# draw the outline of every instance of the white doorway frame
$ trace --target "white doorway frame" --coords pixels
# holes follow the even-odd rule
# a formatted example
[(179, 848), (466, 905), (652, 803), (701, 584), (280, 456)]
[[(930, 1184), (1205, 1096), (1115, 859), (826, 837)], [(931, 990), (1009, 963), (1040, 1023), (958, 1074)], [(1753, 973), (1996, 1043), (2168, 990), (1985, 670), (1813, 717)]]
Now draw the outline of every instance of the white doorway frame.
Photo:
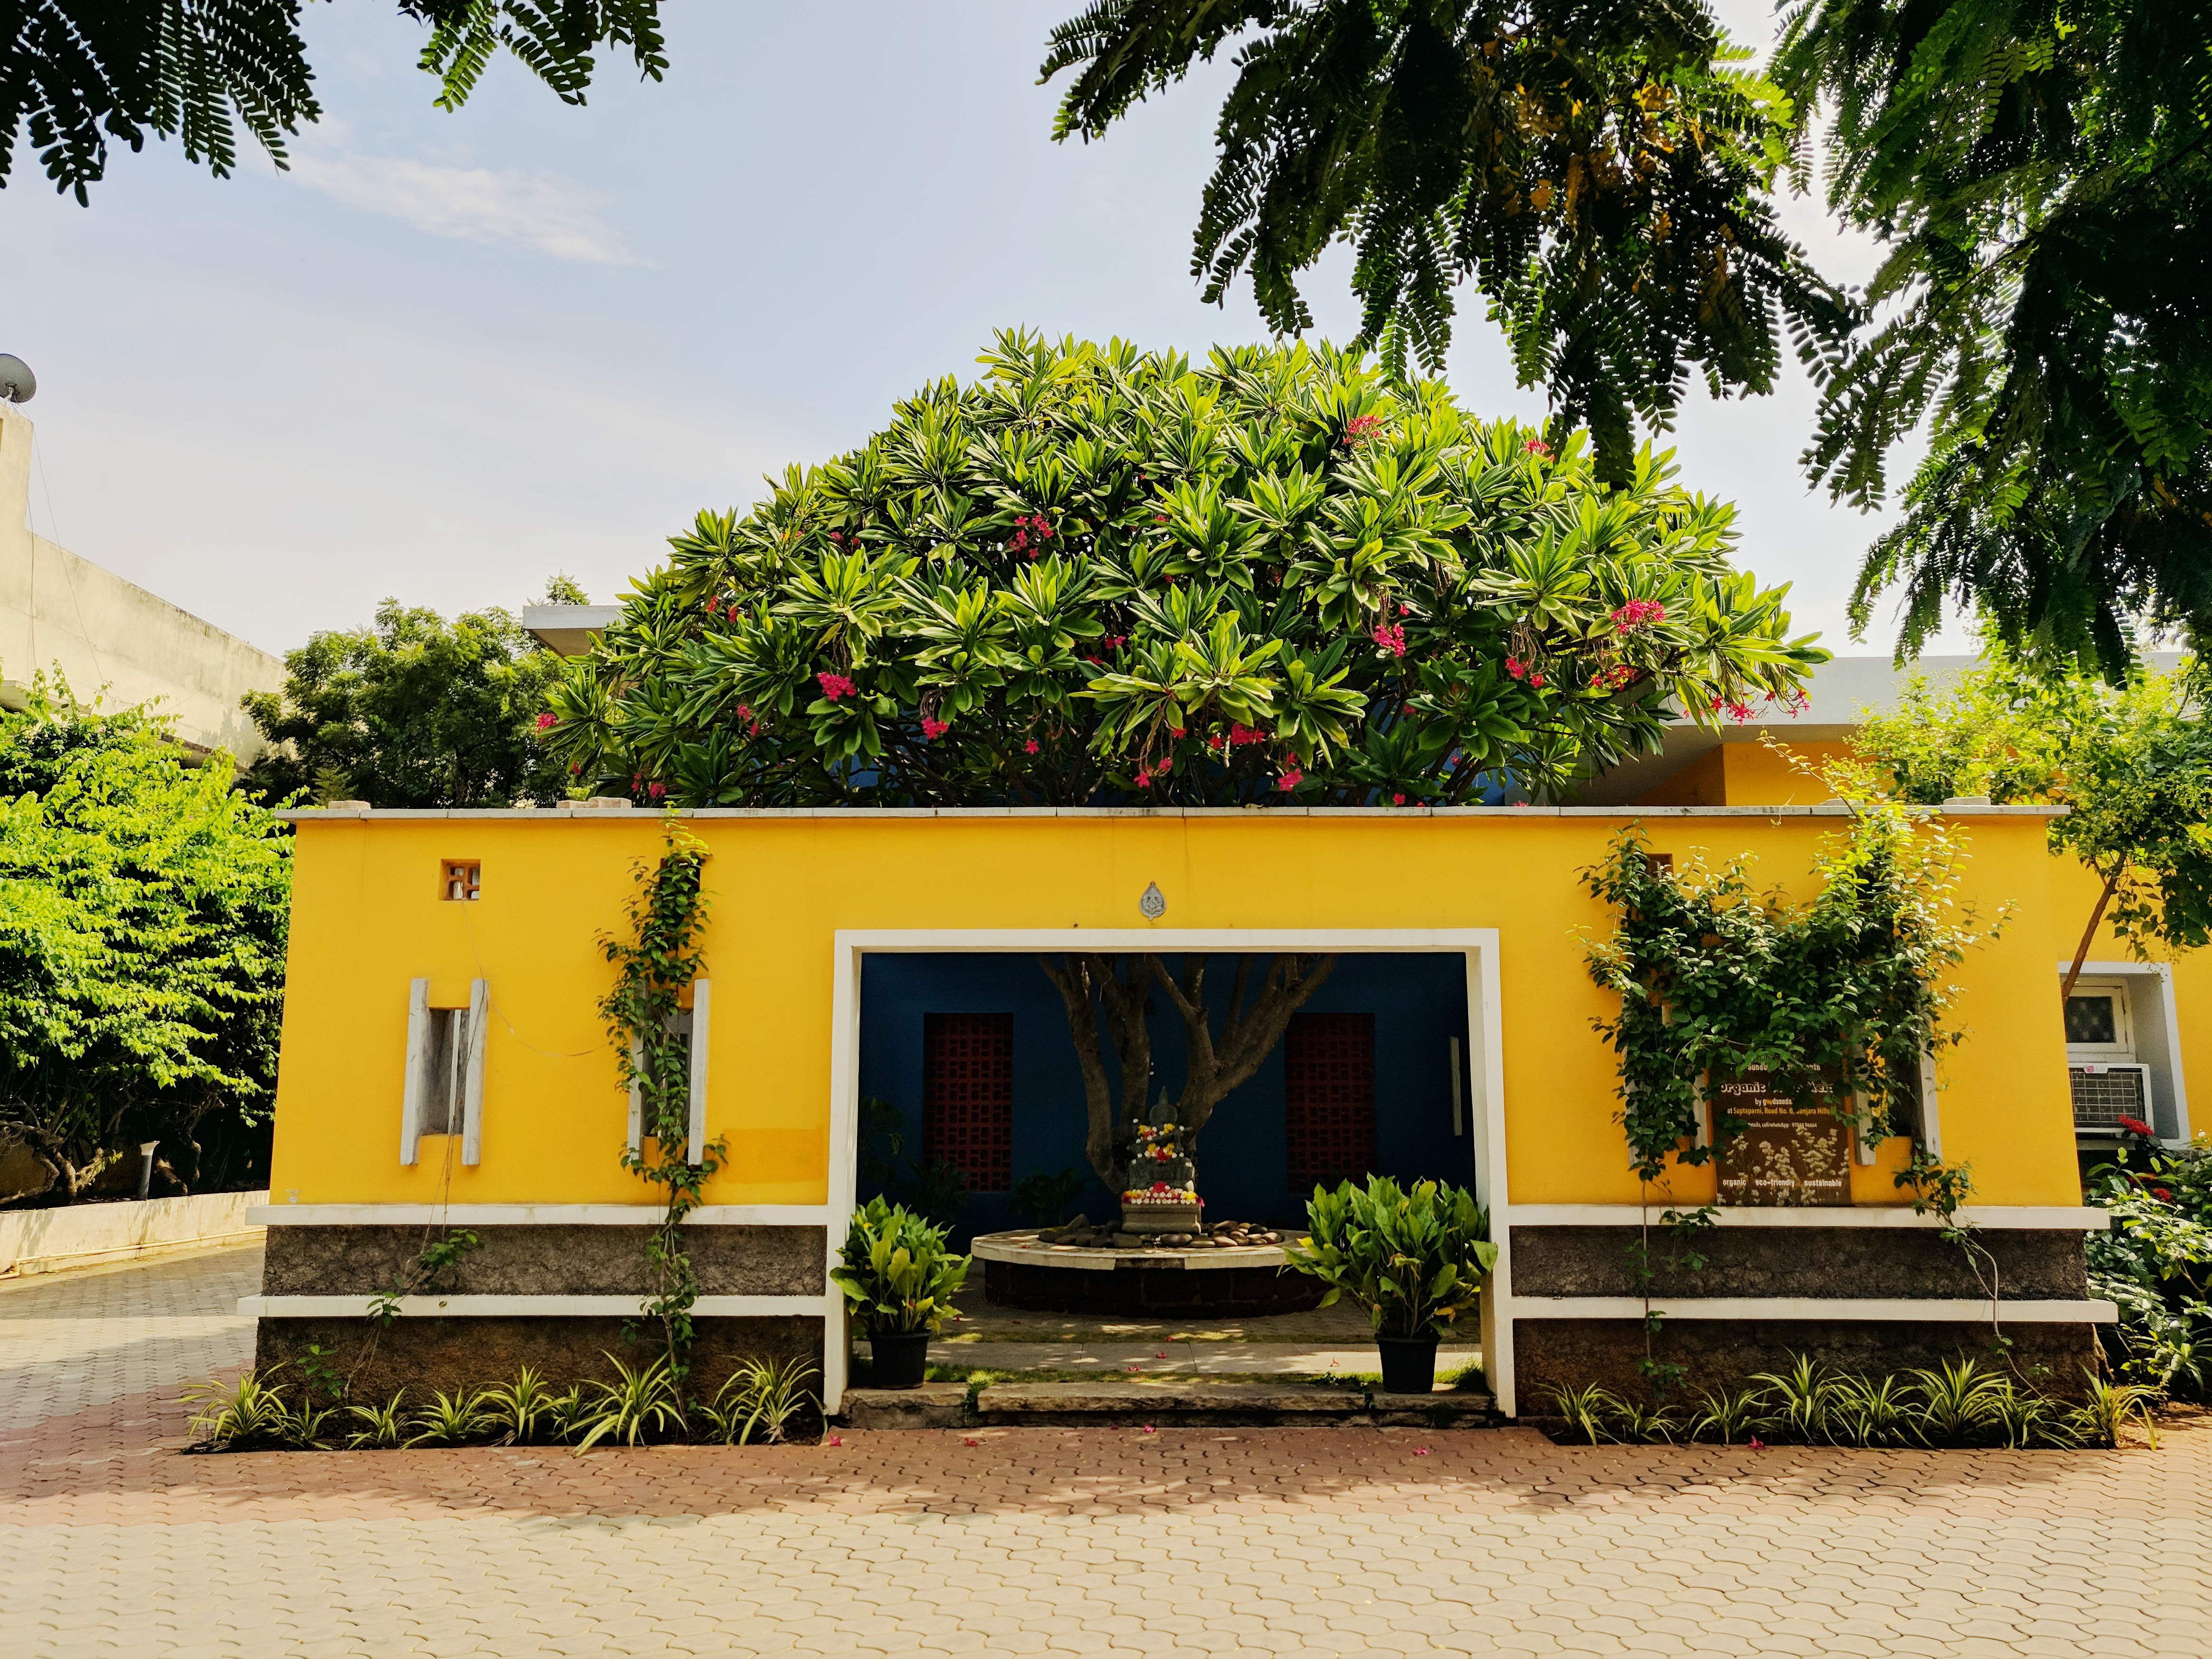
[[(1466, 961), (1470, 1119), (1477, 1199), (1487, 1208), (1498, 1255), (1480, 1309), (1483, 1359), (1498, 1410), (1510, 1417), (1515, 1412), (1510, 1210), (1506, 1164), (1498, 930), (1492, 928), (1420, 929), (838, 929), (834, 935), (828, 1267), (836, 1266), (843, 1242), (843, 1221), (856, 1204), (862, 965), (866, 954), (1031, 954), (1074, 951), (1109, 953), (1219, 953), (1460, 954)], [(846, 1304), (830, 1285), (837, 1310), (825, 1322), (823, 1384), (825, 1413), (837, 1412), (846, 1387), (850, 1336)]]

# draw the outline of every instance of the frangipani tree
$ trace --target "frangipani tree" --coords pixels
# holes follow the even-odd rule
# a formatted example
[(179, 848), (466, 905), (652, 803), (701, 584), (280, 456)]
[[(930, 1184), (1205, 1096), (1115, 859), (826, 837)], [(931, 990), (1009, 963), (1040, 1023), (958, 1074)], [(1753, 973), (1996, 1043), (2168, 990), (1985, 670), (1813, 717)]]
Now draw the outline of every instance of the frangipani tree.
[(1216, 350), (1203, 368), (1176, 354), (1001, 333), (972, 386), (943, 380), (898, 405), (890, 426), (846, 456), (790, 471), (750, 513), (703, 513), (555, 695), (545, 739), (577, 775), (640, 798), (690, 805), (1458, 804), (1507, 783), (1541, 798), (1659, 738), (1669, 703), (1699, 722), (1794, 696), (1823, 651), (1789, 635), (1784, 594), (1733, 568), (1733, 509), (1675, 486), (1668, 456), (1643, 453), (1624, 489), (1598, 483), (1581, 437), (1468, 416), (1439, 380), (1395, 384), (1360, 356), (1301, 344)]

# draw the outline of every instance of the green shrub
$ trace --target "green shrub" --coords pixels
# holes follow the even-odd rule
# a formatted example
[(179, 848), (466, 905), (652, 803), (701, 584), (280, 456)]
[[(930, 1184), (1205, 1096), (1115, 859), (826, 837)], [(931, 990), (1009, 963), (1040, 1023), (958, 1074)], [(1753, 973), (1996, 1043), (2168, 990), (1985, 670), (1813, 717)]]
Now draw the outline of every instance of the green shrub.
[(970, 1259), (949, 1250), (944, 1231), (901, 1206), (890, 1206), (878, 1197), (854, 1213), (840, 1264), (830, 1275), (849, 1302), (856, 1325), (866, 1334), (890, 1334), (940, 1331), (952, 1312), (951, 1298), (963, 1285)]
[(1308, 1206), (1310, 1235), (1285, 1246), (1288, 1265), (1328, 1285), (1321, 1305), (1328, 1307), (1346, 1294), (1367, 1311), (1377, 1335), (1407, 1337), (1437, 1334), (1478, 1307), (1482, 1282), (1496, 1261), (1498, 1247), (1487, 1241), (1488, 1215), (1466, 1190), (1423, 1181), (1407, 1191), (1386, 1177), (1370, 1176), (1364, 1188), (1347, 1181), (1333, 1192), (1317, 1187)]
[(2094, 1170), (2087, 1199), (2112, 1217), (2107, 1231), (2089, 1238), (2087, 1255), (2092, 1293), (2115, 1303), (2119, 1323), (2101, 1333), (2110, 1358), (2124, 1382), (2196, 1401), (2212, 1398), (2212, 1147), (2201, 1144), (2174, 1150), (2160, 1148), (2147, 1136), (2136, 1135), (2112, 1163)]

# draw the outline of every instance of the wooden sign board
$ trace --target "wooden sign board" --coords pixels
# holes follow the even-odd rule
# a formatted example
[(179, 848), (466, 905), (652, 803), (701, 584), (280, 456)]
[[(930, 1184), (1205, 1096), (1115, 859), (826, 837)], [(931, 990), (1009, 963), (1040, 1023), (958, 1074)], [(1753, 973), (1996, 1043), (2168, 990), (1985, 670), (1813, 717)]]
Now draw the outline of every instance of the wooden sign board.
[(1827, 1067), (1810, 1085), (1789, 1085), (1760, 1067), (1734, 1076), (1715, 1076), (1707, 1099), (1717, 1143), (1721, 1117), (1734, 1117), (1744, 1126), (1717, 1157), (1718, 1203), (1750, 1206), (1829, 1206), (1850, 1205), (1851, 1123), (1834, 1112), (1842, 1085), (1839, 1074)]

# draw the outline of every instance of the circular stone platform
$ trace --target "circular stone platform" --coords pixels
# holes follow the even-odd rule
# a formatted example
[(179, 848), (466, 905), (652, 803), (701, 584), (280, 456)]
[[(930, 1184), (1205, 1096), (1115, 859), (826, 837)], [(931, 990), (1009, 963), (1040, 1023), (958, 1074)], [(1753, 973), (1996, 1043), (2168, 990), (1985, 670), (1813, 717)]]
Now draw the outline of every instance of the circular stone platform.
[(982, 1291), (987, 1300), (1006, 1307), (1055, 1312), (1237, 1316), (1307, 1311), (1316, 1307), (1327, 1288), (1318, 1279), (1285, 1269), (1285, 1255), (1280, 1244), (1203, 1249), (1093, 1247), (1046, 1243), (1033, 1229), (975, 1237), (969, 1249), (984, 1267)]

